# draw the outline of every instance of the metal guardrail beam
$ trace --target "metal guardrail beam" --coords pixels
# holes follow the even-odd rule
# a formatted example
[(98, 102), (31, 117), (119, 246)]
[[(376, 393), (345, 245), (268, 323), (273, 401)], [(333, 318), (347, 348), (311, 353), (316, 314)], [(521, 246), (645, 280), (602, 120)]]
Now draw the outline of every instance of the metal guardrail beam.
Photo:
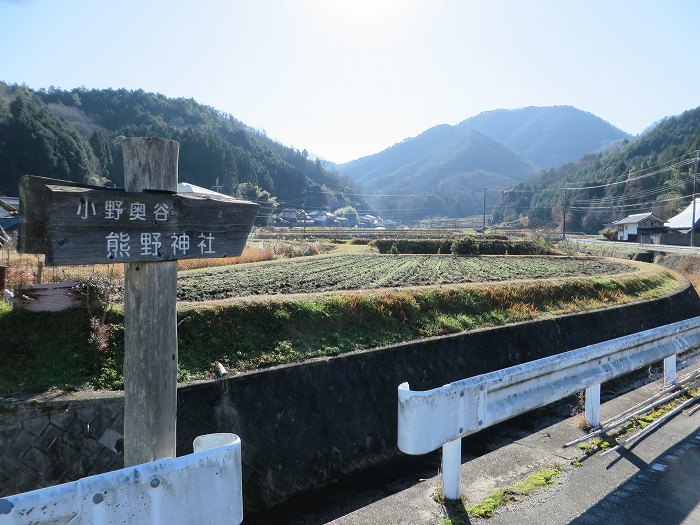
[(243, 518), (241, 472), (241, 441), (236, 435), (214, 435), (197, 437), (215, 445), (221, 443), (222, 436), (228, 444), (214, 448), (195, 446), (195, 453), (176, 458), (164, 459), (81, 479), (77, 481), (24, 493), (0, 499), (0, 525), (61, 525), (66, 524), (105, 525), (109, 524), (152, 525), (175, 525), (182, 524), (217, 525), (222, 523), (239, 524)]
[[(675, 366), (675, 359), (668, 358), (700, 344), (700, 316), (690, 319), (656, 328), (489, 373), (476, 376), (426, 391), (411, 391), (408, 383), (402, 383), (398, 388), (398, 449), (409, 454), (424, 454), (443, 447), (443, 455), (454, 457), (455, 444), (463, 437), (523, 413), (545, 405), (582, 390), (589, 389), (589, 394), (595, 393), (592, 389), (601, 383), (662, 360)], [(453, 485), (445, 487), (445, 496), (455, 500), (459, 496)], [(443, 477), (454, 470), (453, 466), (446, 465), (443, 457)], [(596, 417), (595, 407), (587, 407), (589, 417)], [(456, 477), (458, 487), (459, 471), (458, 467)]]
[(686, 252), (692, 254), (696, 254), (700, 253), (700, 247), (696, 247), (676, 245), (655, 244), (643, 243), (639, 243), (627, 241), (611, 241), (572, 236), (567, 236), (568, 240), (581, 244), (586, 244), (599, 245), (604, 247), (619, 248), (624, 248), (628, 249), (635, 248), (646, 251), (651, 251), (669, 253), (681, 253)]

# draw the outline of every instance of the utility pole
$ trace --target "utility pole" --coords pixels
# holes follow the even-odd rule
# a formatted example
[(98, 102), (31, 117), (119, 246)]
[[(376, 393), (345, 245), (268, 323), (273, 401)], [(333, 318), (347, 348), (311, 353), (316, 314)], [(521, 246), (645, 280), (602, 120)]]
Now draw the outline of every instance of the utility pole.
[(482, 232), (485, 233), (486, 221), (486, 195), (487, 189), (488, 188), (484, 187), (483, 204), (483, 217), (482, 228)]
[(566, 240), (566, 220), (567, 198), (567, 188), (568, 187), (564, 186), (564, 200), (562, 214), (563, 212), (562, 236), (562, 240)]
[(698, 165), (700, 158), (700, 150), (696, 150), (696, 158), (694, 178), (693, 185), (693, 193), (692, 204), (693, 202), (691, 232), (690, 243), (691, 247), (695, 247), (694, 241), (694, 237), (696, 218), (696, 191), (698, 171)]
[(305, 175), (304, 201), (303, 202), (303, 235), (305, 238), (306, 234), (306, 216), (307, 218), (306, 209), (307, 186), (307, 180)]
[(223, 187), (219, 182), (219, 176), (218, 178), (217, 176), (215, 185), (212, 187), (213, 191), (220, 193)]

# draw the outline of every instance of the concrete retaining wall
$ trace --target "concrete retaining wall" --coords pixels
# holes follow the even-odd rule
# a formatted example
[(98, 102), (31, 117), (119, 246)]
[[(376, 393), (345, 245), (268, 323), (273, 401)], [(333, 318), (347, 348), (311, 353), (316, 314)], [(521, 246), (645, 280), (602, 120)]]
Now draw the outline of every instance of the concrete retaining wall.
[[(397, 385), (407, 380), (413, 389), (428, 389), (456, 380), (699, 315), (700, 299), (691, 287), (674, 296), (622, 307), (414, 342), (235, 376), (229, 379), (186, 386), (178, 389), (178, 455), (190, 453), (195, 436), (213, 432), (234, 432), (242, 438), (244, 473), (244, 496), (248, 509), (264, 507), (400, 455), (396, 447)], [(0, 495), (6, 495), (122, 466), (118, 440), (123, 419), (120, 397), (74, 402), (49, 402), (33, 406), (24, 403), (4, 404), (0, 435)], [(84, 434), (86, 418), (93, 420), (89, 435)], [(17, 475), (18, 470), (39, 473), (31, 476)], [(89, 406), (88, 416), (79, 416)], [(12, 448), (14, 441), (23, 443)]]

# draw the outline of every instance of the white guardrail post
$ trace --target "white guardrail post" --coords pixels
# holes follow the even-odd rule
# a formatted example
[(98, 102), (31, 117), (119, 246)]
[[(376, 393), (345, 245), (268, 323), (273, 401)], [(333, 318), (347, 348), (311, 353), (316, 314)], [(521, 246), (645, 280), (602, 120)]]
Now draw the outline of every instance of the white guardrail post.
[(600, 396), (601, 384), (599, 383), (585, 389), (585, 418), (588, 425), (593, 428), (600, 425)]
[(442, 469), (444, 498), (454, 500), (460, 498), (460, 488), (461, 482), (460, 478), (461, 470), (461, 438), (445, 443), (442, 447)]
[(663, 362), (664, 368), (664, 384), (668, 385), (672, 384), (676, 382), (677, 374), (677, 357), (675, 353), (673, 355), (666, 357)]
[(700, 317), (693, 318), (504, 369), (464, 379), (428, 391), (411, 391), (408, 382), (398, 386), (398, 449), (405, 453), (416, 455), (428, 453), (442, 447), (443, 490), (446, 499), (459, 499), (460, 493), (461, 438), (500, 422), (581, 391), (586, 390), (586, 420), (593, 426), (600, 425), (600, 387), (601, 383), (663, 360), (665, 381), (675, 381), (676, 367), (676, 354), (700, 345)]
[(197, 437), (194, 444), (195, 453), (175, 458), (167, 458), (81, 479), (77, 481), (11, 496), (0, 499), (0, 525), (61, 525), (65, 524), (102, 525), (122, 524), (137, 525), (199, 525), (240, 524), (243, 519), (241, 455), (241, 441), (235, 434), (211, 434)]

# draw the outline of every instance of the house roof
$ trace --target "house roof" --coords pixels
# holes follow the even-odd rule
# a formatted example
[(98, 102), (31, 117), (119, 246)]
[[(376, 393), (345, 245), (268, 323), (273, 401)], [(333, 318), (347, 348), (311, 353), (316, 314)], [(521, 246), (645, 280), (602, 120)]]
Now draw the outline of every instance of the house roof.
[(194, 193), (214, 195), (227, 197), (231, 197), (221, 193), (185, 182), (180, 182), (182, 183), (178, 183), (178, 193)]
[(696, 198), (693, 202), (689, 204), (686, 208), (677, 215), (669, 219), (665, 224), (669, 229), (684, 230), (691, 229), (693, 220), (693, 206), (695, 203), (695, 222), (700, 221), (700, 198)]
[(0, 196), (0, 207), (10, 213), (17, 212), (19, 208), (19, 197), (10, 197)]
[(655, 216), (654, 216), (652, 212), (647, 212), (645, 213), (633, 214), (626, 217), (617, 221), (614, 221), (613, 224), (617, 225), (632, 224), (636, 224), (648, 219), (653, 218), (661, 222), (661, 219)]

